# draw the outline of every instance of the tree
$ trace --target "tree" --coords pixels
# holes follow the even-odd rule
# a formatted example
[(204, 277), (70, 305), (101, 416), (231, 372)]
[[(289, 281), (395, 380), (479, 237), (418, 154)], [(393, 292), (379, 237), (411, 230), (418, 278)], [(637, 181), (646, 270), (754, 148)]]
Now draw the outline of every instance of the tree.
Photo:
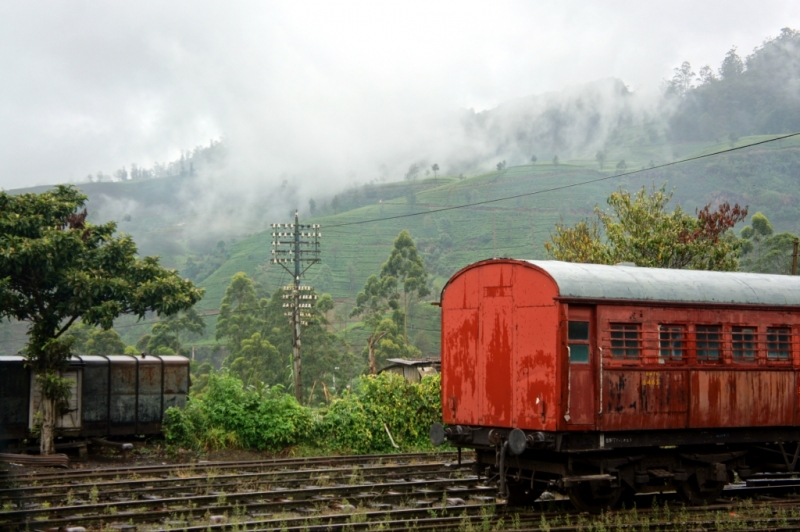
[(181, 335), (185, 333), (196, 335), (202, 334), (205, 329), (205, 320), (193, 307), (186, 310), (168, 317), (164, 320), (158, 322), (153, 325), (150, 338), (146, 345), (146, 352), (156, 354), (181, 354), (182, 346), (180, 339)]
[(606, 155), (605, 151), (601, 150), (600, 150), (596, 153), (595, 157), (598, 163), (600, 170), (603, 170), (606, 159)]
[(552, 164), (557, 167), (559, 166), (559, 159), (558, 155), (554, 155), (553, 159), (552, 160)]
[(502, 161), (497, 163), (496, 165), (497, 171), (502, 171), (506, 168), (506, 164), (507, 164), (505, 160)]
[(693, 87), (696, 74), (692, 70), (691, 64), (687, 61), (684, 61), (680, 67), (674, 69), (674, 74), (672, 78), (668, 83), (667, 92), (678, 96), (685, 96)]
[(555, 232), (545, 246), (549, 255), (555, 259), (573, 262), (612, 264), (631, 261), (639, 266), (668, 268), (730, 271), (737, 270), (737, 259), (743, 242), (727, 231), (746, 217), (747, 208), (723, 203), (713, 212), (708, 204), (694, 217), (686, 213), (678, 205), (671, 213), (665, 209), (673, 196), (662, 187), (648, 194), (644, 187), (634, 195), (621, 189), (611, 194), (607, 200), (612, 212), (604, 212), (595, 206), (596, 219), (579, 222), (574, 228), (556, 224)]
[(616, 168), (619, 172), (625, 172), (627, 169), (627, 164), (624, 159), (622, 159), (617, 163)]
[(418, 174), (419, 174), (420, 168), (415, 162), (414, 164), (410, 165), (409, 169), (405, 175), (405, 179), (408, 180), (415, 180)]
[(316, 203), (314, 199), (312, 198), (310, 199), (309, 200), (309, 206), (310, 214), (312, 215), (316, 214)]
[(412, 302), (426, 296), (430, 293), (427, 284), (428, 275), (422, 258), (408, 231), (402, 230), (394, 242), (394, 246), (386, 263), (383, 264), (380, 275), (382, 279), (395, 279), (394, 292), (389, 295), (391, 300), (398, 300), (403, 314), (402, 326), (404, 342), (408, 345), (407, 323), (408, 311)]
[(228, 349), (232, 353), (238, 353), (241, 349), (243, 340), (252, 338), (253, 334), (260, 331), (263, 324), (260, 318), (262, 303), (258, 300), (253, 282), (244, 272), (238, 272), (232, 278), (223, 298), (216, 327), (215, 337), (218, 341), (226, 337)]
[(785, 274), (791, 274), (792, 255), (795, 241), (798, 237), (794, 233), (784, 232), (775, 234), (773, 226), (763, 213), (757, 212), (751, 217), (751, 225), (743, 227), (739, 235), (744, 239), (744, 243), (740, 265), (742, 270), (762, 273)]
[(432, 166), (432, 169), (434, 173), (434, 176), (437, 177), (437, 174), (439, 170), (440, 169), (438, 164), (436, 163), (435, 162)]
[(738, 76), (744, 72), (745, 68), (742, 60), (736, 52), (736, 48), (734, 45), (727, 53), (720, 66), (719, 73), (722, 80), (729, 80)]
[(531, 161), (534, 165), (537, 161), (538, 160), (536, 155), (533, 155), (530, 160), (531, 160)]
[(115, 222), (97, 225), (86, 222), (86, 196), (71, 186), (58, 186), (53, 190), (40, 194), (13, 195), (0, 191), (0, 318), (30, 322), (24, 353), (42, 391), (43, 418), (41, 436), (41, 453), (48, 454), (54, 450), (55, 403), (68, 397), (68, 387), (59, 374), (68, 362), (71, 354), (70, 341), (62, 337), (78, 319), (88, 325), (110, 329), (115, 318), (123, 314), (133, 314), (140, 318), (153, 311), (166, 316), (190, 307), (202, 298), (203, 291), (178, 275), (176, 271), (162, 268), (155, 257), (138, 258), (136, 246), (129, 235), (115, 235)]
[(95, 329), (90, 335), (85, 346), (86, 353), (90, 355), (116, 355), (123, 354), (127, 347), (118, 332), (113, 329), (104, 330), (102, 329)]
[(365, 325), (370, 332), (367, 342), (367, 350), (369, 370), (370, 374), (377, 374), (377, 364), (375, 354), (375, 348), (379, 341), (387, 334), (387, 330), (380, 330), (380, 326), (388, 309), (397, 307), (396, 300), (391, 300), (391, 296), (396, 292), (396, 279), (391, 277), (371, 275), (367, 280), (363, 291), (356, 296), (356, 305), (350, 314), (352, 317), (361, 316)]

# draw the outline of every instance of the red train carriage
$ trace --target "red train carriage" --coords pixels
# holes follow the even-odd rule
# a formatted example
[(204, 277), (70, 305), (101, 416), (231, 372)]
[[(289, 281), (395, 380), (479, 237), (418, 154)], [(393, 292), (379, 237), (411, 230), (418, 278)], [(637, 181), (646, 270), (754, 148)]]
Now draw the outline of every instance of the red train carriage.
[(614, 505), (623, 495), (674, 488), (691, 504), (716, 499), (735, 471), (743, 478), (770, 471), (795, 471), (800, 450), (800, 392), (797, 375), (800, 365), (800, 277), (661, 269), (501, 259), (473, 263), (454, 275), (442, 291), (442, 409), (446, 429), (437, 423), (430, 432), (434, 442), (476, 449), (479, 471), (498, 476), (501, 493), (513, 504), (534, 500), (546, 488), (566, 492), (578, 508), (595, 511)]

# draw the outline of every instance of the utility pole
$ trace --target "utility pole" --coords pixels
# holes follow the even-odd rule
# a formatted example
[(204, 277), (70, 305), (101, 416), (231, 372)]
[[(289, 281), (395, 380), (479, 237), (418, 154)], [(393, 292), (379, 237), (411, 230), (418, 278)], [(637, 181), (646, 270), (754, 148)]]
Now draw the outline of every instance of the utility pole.
[(797, 275), (798, 255), (798, 247), (800, 243), (800, 239), (796, 237), (793, 242), (793, 249), (792, 262), (791, 275)]
[[(273, 246), (271, 263), (279, 265), (292, 275), (294, 284), (283, 287), (284, 291), (283, 298), (291, 301), (283, 303), (283, 307), (291, 310), (284, 312), (292, 325), (293, 343), (293, 371), (295, 396), (299, 403), (303, 403), (301, 361), (301, 326), (306, 326), (313, 315), (311, 311), (316, 296), (310, 293), (313, 287), (300, 285), (300, 278), (312, 265), (320, 262), (320, 224), (301, 224), (296, 210), (294, 224), (273, 224)], [(293, 263), (294, 269), (286, 266)], [(308, 263), (303, 269), (302, 263)]]

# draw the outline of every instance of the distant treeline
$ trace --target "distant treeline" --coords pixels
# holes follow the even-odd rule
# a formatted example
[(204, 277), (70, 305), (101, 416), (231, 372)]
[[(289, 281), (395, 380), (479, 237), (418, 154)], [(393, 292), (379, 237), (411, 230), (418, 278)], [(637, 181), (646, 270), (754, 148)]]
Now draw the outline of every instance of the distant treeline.
[(678, 107), (669, 122), (670, 136), (677, 141), (735, 141), (741, 136), (750, 135), (786, 133), (800, 131), (800, 98), (797, 93), (800, 82), (800, 32), (785, 27), (778, 37), (766, 41), (742, 60), (735, 47), (728, 52), (716, 72), (709, 66), (705, 66), (695, 73), (688, 61), (675, 70), (675, 75), (667, 84), (667, 98), (678, 98)]
[(135, 163), (131, 163), (130, 168), (124, 166), (109, 175), (100, 170), (95, 174), (88, 174), (86, 178), (87, 182), (117, 182), (168, 177), (181, 177), (194, 176), (198, 172), (213, 166), (220, 165), (225, 161), (227, 154), (227, 148), (223, 141), (212, 139), (208, 146), (198, 146), (191, 150), (182, 151), (179, 159), (165, 163), (155, 162), (151, 168), (140, 167)]

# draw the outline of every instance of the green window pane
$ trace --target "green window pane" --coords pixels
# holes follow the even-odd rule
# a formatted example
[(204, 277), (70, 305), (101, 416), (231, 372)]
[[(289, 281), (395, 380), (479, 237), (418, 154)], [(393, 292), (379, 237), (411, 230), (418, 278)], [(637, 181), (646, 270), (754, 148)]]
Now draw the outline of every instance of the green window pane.
[(569, 344), (570, 362), (575, 363), (589, 363), (589, 346), (580, 344)]
[(569, 340), (589, 340), (589, 322), (572, 321), (568, 321), (568, 336)]

